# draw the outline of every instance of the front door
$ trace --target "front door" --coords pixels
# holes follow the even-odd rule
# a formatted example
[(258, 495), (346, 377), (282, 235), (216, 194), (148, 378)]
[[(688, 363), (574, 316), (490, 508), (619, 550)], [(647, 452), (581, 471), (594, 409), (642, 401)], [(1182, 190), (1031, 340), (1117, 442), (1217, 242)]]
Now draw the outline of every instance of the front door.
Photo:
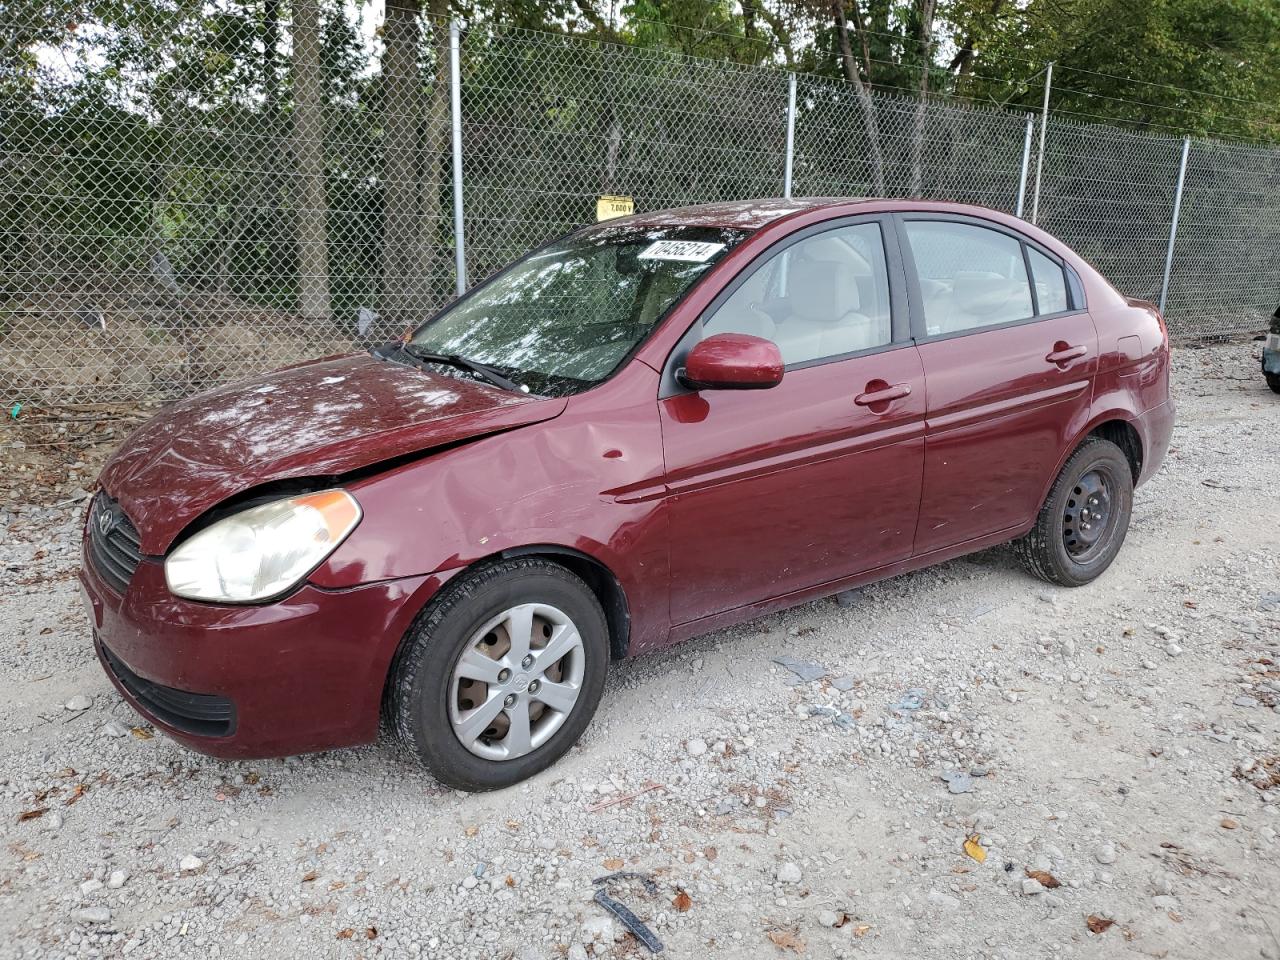
[(920, 355), (910, 342), (904, 314), (893, 320), (903, 301), (898, 257), (887, 258), (885, 232), (892, 226), (875, 218), (810, 229), (768, 252), (714, 303), (699, 322), (702, 336), (726, 332), (751, 333), (777, 342), (787, 367), (782, 382), (773, 389), (684, 391), (660, 399), (671, 525), (672, 621), (685, 623), (748, 604), (777, 597), (909, 557), (916, 525), (924, 452), (924, 378)]
[(917, 332), (928, 392), (924, 481), (915, 553), (923, 554), (990, 534), (1022, 527), (1032, 520), (1063, 451), (1088, 418), (1098, 354), (1096, 330), (1064, 263), (1013, 233), (966, 219), (907, 215), (900, 218), (909, 282), (918, 293)]

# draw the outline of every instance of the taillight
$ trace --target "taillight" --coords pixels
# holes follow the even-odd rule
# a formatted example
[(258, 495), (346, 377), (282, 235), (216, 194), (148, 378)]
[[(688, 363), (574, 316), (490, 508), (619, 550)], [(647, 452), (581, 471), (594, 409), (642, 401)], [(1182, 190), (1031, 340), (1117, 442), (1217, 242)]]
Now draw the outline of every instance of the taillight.
[(1166, 347), (1169, 345), (1169, 336), (1166, 322), (1161, 312), (1157, 309), (1152, 309), (1160, 328), (1163, 342)]

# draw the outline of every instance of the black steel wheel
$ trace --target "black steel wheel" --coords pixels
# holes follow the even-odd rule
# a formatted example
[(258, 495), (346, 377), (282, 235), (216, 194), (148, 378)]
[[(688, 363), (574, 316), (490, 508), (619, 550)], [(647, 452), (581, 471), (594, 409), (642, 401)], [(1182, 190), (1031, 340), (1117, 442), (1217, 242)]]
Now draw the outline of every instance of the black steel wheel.
[(1129, 525), (1132, 503), (1134, 477), (1128, 460), (1116, 444), (1092, 435), (1082, 443), (1063, 466), (1030, 532), (1014, 544), (1015, 551), (1028, 570), (1041, 579), (1064, 586), (1080, 586), (1093, 580), (1108, 568), (1121, 548)]

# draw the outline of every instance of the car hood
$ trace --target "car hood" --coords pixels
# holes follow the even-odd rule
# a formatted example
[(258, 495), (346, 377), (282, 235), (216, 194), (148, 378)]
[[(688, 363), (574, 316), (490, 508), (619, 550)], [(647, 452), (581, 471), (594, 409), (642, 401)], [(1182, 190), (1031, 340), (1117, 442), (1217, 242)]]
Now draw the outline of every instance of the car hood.
[(117, 500), (139, 530), (142, 553), (161, 555), (187, 525), (219, 502), (251, 488), (282, 479), (335, 476), (394, 459), (556, 417), (568, 401), (517, 394), (471, 380), (429, 373), (414, 367), (378, 360), (366, 354), (309, 362), (199, 395), (168, 407), (133, 433), (105, 466), (99, 482)]

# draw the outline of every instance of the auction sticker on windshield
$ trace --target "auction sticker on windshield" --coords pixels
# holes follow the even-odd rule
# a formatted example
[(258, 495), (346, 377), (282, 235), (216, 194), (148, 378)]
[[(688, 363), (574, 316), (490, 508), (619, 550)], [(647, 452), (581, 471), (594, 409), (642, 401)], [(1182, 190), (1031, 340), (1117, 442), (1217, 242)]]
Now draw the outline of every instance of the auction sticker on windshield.
[(662, 240), (652, 244), (638, 255), (639, 259), (648, 259), (704, 263), (725, 247), (724, 243), (670, 240)]

